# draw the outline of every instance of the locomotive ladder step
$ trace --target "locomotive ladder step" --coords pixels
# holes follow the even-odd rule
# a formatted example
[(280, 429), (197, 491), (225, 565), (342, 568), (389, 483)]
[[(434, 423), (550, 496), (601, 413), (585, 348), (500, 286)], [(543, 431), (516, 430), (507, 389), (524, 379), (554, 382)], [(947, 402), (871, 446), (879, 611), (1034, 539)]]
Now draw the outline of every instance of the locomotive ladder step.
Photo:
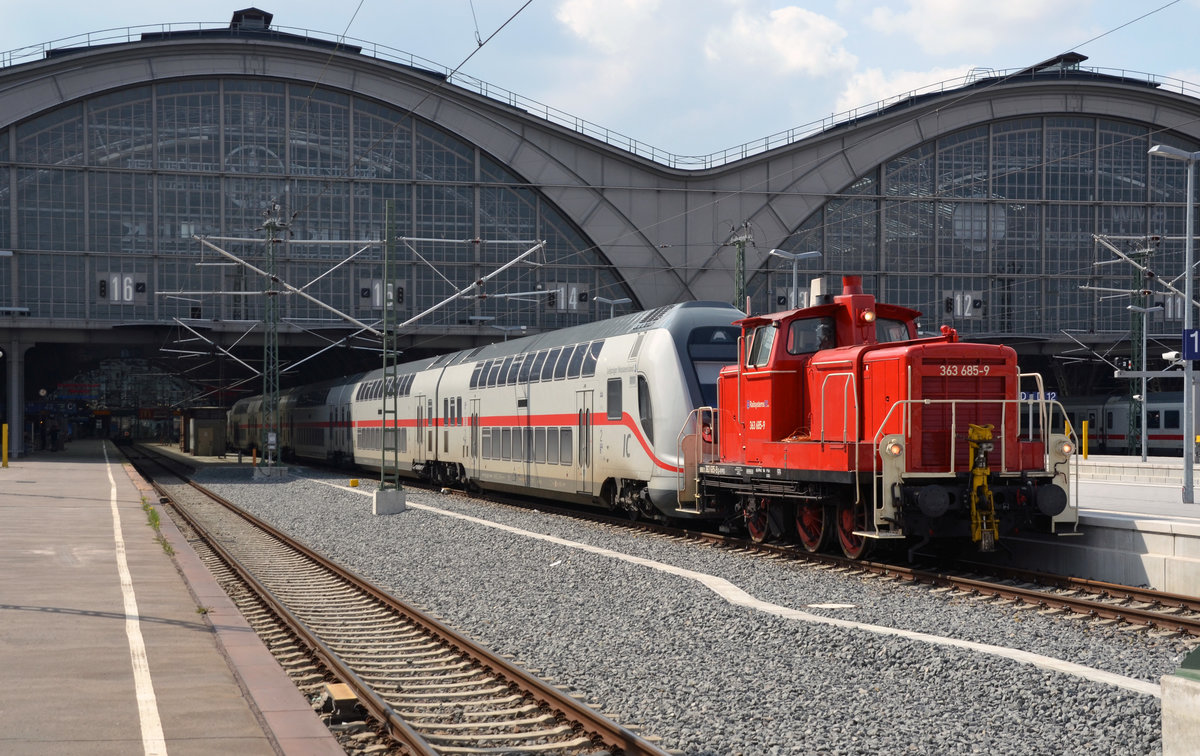
[(862, 537), (877, 539), (903, 539), (907, 537), (905, 534), (899, 533), (868, 531), (861, 531), (855, 530), (852, 534)]

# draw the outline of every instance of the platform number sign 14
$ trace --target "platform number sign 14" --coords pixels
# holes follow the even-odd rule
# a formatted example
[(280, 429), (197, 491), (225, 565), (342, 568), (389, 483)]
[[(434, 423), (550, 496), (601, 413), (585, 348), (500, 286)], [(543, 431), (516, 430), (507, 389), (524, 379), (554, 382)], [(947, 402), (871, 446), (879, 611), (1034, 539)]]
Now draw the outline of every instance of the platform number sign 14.
[(1183, 360), (1200, 360), (1200, 329), (1184, 329), (1182, 333), (1183, 355)]

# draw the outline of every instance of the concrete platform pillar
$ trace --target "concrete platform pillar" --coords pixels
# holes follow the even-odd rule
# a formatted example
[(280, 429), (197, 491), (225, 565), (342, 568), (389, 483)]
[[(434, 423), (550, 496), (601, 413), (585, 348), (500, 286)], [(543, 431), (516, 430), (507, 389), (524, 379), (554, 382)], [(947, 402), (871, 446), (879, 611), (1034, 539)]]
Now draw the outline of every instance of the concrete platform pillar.
[(396, 488), (398, 489), (383, 489), (375, 491), (373, 501), (373, 514), (378, 515), (388, 515), (398, 513), (406, 510), (405, 495), (405, 490)]
[(1197, 753), (1197, 745), (1200, 741), (1200, 648), (1186, 656), (1180, 668), (1174, 674), (1164, 676), (1161, 680), (1162, 702), (1162, 743), (1164, 756), (1183, 756)]
[(264, 478), (282, 478), (287, 476), (288, 472), (288, 468), (279, 466), (270, 466), (258, 465), (253, 468), (253, 476), (255, 479)]

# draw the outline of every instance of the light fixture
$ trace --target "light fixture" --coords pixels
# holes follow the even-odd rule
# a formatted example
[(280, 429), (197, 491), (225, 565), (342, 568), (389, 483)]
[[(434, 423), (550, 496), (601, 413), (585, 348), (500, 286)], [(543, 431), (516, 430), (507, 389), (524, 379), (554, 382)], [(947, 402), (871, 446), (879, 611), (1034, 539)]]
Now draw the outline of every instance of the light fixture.
[(789, 307), (795, 310), (798, 306), (798, 264), (799, 260), (816, 258), (821, 256), (823, 252), (814, 250), (798, 253), (793, 253), (778, 249), (771, 249), (768, 254), (772, 256), (776, 256), (785, 259), (790, 260), (792, 264), (792, 285), (789, 300)]

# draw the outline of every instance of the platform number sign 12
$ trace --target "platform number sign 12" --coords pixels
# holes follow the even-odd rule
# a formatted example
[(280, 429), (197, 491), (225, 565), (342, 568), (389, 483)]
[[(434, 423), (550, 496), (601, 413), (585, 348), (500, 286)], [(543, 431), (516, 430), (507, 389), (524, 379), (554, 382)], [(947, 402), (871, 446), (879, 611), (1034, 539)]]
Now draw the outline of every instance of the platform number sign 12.
[(1184, 329), (1182, 333), (1182, 342), (1183, 346), (1182, 355), (1184, 360), (1200, 360), (1200, 329)]

